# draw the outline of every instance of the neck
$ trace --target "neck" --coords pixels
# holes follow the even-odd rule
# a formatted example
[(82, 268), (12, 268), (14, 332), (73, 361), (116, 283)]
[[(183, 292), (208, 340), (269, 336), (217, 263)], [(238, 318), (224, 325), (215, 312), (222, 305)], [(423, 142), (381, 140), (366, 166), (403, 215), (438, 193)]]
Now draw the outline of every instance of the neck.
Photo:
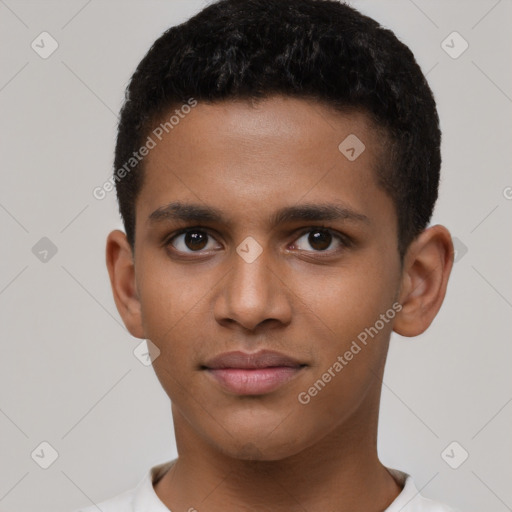
[(251, 511), (256, 509), (277, 512), (299, 509), (315, 512), (334, 510), (338, 512), (381, 511), (387, 508), (402, 490), (379, 460), (377, 454), (377, 433), (378, 401), (373, 408), (367, 408), (363, 418), (355, 416), (314, 444), (282, 460), (244, 460), (226, 455), (207, 442), (193, 430), (188, 422), (177, 410), (173, 409), (175, 432), (179, 456), (177, 461), (155, 486), (155, 490), (161, 501), (171, 510), (207, 510), (211, 512)]

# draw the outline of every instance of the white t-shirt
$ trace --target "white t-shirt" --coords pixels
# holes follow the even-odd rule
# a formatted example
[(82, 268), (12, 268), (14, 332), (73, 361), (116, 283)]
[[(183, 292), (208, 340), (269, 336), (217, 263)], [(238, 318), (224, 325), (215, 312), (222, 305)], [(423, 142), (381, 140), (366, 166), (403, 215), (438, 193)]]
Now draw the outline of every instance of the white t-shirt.
[[(155, 492), (153, 486), (165, 473), (176, 460), (177, 459), (155, 466), (147, 473), (143, 479), (135, 488), (115, 497), (103, 502), (74, 511), (77, 512), (98, 512), (98, 508), (103, 512), (170, 512), (168, 508), (164, 505)], [(399, 470), (388, 468), (389, 471), (403, 489), (393, 502), (384, 512), (457, 512), (456, 510), (438, 502), (422, 497), (416, 487), (411, 476)]]

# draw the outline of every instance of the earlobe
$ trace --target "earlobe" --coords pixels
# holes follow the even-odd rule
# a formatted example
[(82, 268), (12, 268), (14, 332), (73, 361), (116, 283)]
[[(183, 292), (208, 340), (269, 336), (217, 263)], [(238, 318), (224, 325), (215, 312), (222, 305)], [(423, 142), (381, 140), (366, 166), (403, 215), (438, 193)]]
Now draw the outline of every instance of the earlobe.
[(426, 229), (412, 242), (404, 258), (404, 263), (399, 301), (402, 305), (402, 309), (396, 319), (394, 326), (394, 331), (403, 336), (416, 336), (424, 332), (430, 325), (437, 314), (445, 297), (447, 285), (453, 264), (453, 245), (449, 231), (443, 226), (437, 225)]
[(109, 275), (114, 298), (118, 311), (122, 318), (125, 325), (130, 333), (135, 337), (143, 339), (145, 337), (143, 333), (140, 301), (135, 278), (135, 269), (133, 259), (132, 251), (125, 234), (119, 230), (115, 230), (110, 233), (107, 238), (106, 249), (106, 263)]

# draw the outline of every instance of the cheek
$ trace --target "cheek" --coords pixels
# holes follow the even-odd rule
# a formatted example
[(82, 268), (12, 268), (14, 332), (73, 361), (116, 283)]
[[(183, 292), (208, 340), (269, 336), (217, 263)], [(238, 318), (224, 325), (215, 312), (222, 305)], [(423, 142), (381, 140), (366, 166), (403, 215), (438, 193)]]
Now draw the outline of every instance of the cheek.
[(341, 268), (335, 269), (331, 272), (313, 276), (309, 279), (300, 278), (301, 288), (297, 290), (297, 295), (301, 297), (305, 314), (309, 311), (308, 322), (313, 317), (318, 328), (322, 330), (323, 335), (319, 337), (318, 341), (328, 352), (330, 347), (341, 349), (360, 333), (374, 324), (392, 305), (398, 281), (397, 277), (391, 272), (383, 273), (378, 271), (379, 266), (369, 264), (351, 268)]
[[(361, 407), (362, 402), (376, 400), (373, 392), (380, 387), (374, 383), (381, 373), (386, 357), (389, 337), (395, 312), (392, 308), (392, 296), (389, 289), (389, 282), (385, 279), (376, 280), (374, 275), (367, 274), (327, 277), (323, 287), (309, 287), (310, 298), (304, 296), (304, 303), (310, 305), (315, 314), (305, 312), (303, 325), (314, 341), (314, 365), (298, 390), (295, 399), (301, 409), (298, 414), (301, 419), (299, 423), (302, 432), (321, 430), (327, 431), (342, 423)], [(386, 321), (381, 319), (381, 315), (385, 316)]]
[(190, 324), (190, 318), (198, 299), (185, 291), (183, 286), (178, 286), (171, 274), (158, 273), (156, 270), (141, 280), (140, 293), (142, 323), (145, 337), (158, 347), (159, 353), (153, 365), (159, 379), (167, 391), (172, 382), (171, 376), (179, 376), (181, 371), (192, 364), (192, 357), (191, 352), (193, 348), (187, 337), (187, 332), (193, 328)]
[[(356, 407), (382, 368), (386, 357), (388, 342), (396, 312), (392, 307), (398, 274), (380, 272), (378, 265), (369, 261), (356, 266), (334, 269), (332, 273), (319, 278), (303, 281), (303, 287), (299, 293), (305, 305), (303, 327), (314, 339), (315, 365), (306, 384), (301, 391), (305, 393), (304, 400), (309, 400), (318, 413), (318, 417), (322, 417), (329, 421), (340, 421), (339, 415), (343, 416)], [(345, 404), (337, 409), (332, 409), (333, 403)]]
[(145, 337), (157, 346), (160, 352), (153, 364), (156, 375), (169, 396), (179, 399), (183, 387), (190, 391), (195, 379), (194, 371), (201, 358), (202, 349), (210, 339), (208, 325), (211, 308), (208, 307), (208, 292), (219, 280), (212, 273), (198, 277), (189, 271), (182, 271), (171, 265), (161, 256), (149, 257), (140, 266), (151, 270), (140, 275), (138, 280), (140, 296), (142, 321)]
[(149, 339), (157, 346), (159, 351), (158, 356), (153, 362), (153, 368), (157, 377), (166, 393), (172, 401), (180, 405), (180, 408), (193, 406), (198, 401), (193, 397), (200, 397), (204, 395), (204, 390), (196, 387), (201, 383), (196, 379), (200, 372), (199, 367), (198, 348), (204, 344), (204, 332), (198, 332), (197, 325), (197, 320), (190, 311), (179, 310), (178, 314), (170, 315), (167, 307), (155, 308), (149, 309), (145, 320), (150, 327), (147, 330)]
[(201, 291), (191, 284), (189, 279), (185, 273), (181, 273), (171, 266), (162, 254), (141, 255), (138, 268), (142, 269), (137, 275), (137, 284), (141, 306), (142, 320), (146, 337), (158, 344), (163, 342), (179, 327), (181, 322), (200, 300), (202, 295)]

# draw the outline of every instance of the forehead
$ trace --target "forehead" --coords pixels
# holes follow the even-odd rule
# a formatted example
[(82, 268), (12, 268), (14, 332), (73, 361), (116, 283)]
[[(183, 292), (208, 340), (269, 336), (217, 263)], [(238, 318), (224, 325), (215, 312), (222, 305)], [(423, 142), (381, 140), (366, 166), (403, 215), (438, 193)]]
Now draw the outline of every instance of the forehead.
[[(137, 222), (140, 227), (156, 209), (177, 200), (214, 206), (217, 210), (254, 219), (261, 215), (266, 216), (286, 204), (296, 204), (302, 200), (310, 204), (321, 201), (340, 202), (354, 210), (365, 210), (365, 215), (390, 200), (377, 185), (375, 173), (382, 149), (382, 141), (366, 115), (356, 111), (338, 113), (315, 101), (278, 96), (257, 101), (228, 101), (209, 104), (200, 102), (186, 114), (182, 112), (177, 123), (164, 129), (160, 140), (151, 132), (156, 144), (144, 161), (144, 181), (137, 203)], [(161, 127), (175, 113), (179, 106), (162, 118)]]
[[(346, 136), (355, 136), (369, 148), (364, 158), (367, 162), (377, 155), (380, 145), (375, 128), (365, 113), (352, 109), (342, 113), (316, 101), (282, 96), (275, 96), (258, 100), (234, 100), (211, 103), (200, 102), (186, 114), (174, 115), (181, 112), (178, 105), (156, 122), (152, 134), (157, 146), (150, 154), (147, 161), (164, 158), (171, 152), (176, 157), (184, 156), (188, 159), (201, 159), (206, 154), (215, 153), (218, 159), (233, 160), (238, 156), (249, 157), (257, 156), (263, 161), (265, 155), (259, 151), (265, 149), (269, 159), (296, 155), (306, 159), (305, 164), (315, 163), (329, 153), (333, 158), (340, 156), (339, 145)], [(194, 154), (187, 154), (192, 147)]]

